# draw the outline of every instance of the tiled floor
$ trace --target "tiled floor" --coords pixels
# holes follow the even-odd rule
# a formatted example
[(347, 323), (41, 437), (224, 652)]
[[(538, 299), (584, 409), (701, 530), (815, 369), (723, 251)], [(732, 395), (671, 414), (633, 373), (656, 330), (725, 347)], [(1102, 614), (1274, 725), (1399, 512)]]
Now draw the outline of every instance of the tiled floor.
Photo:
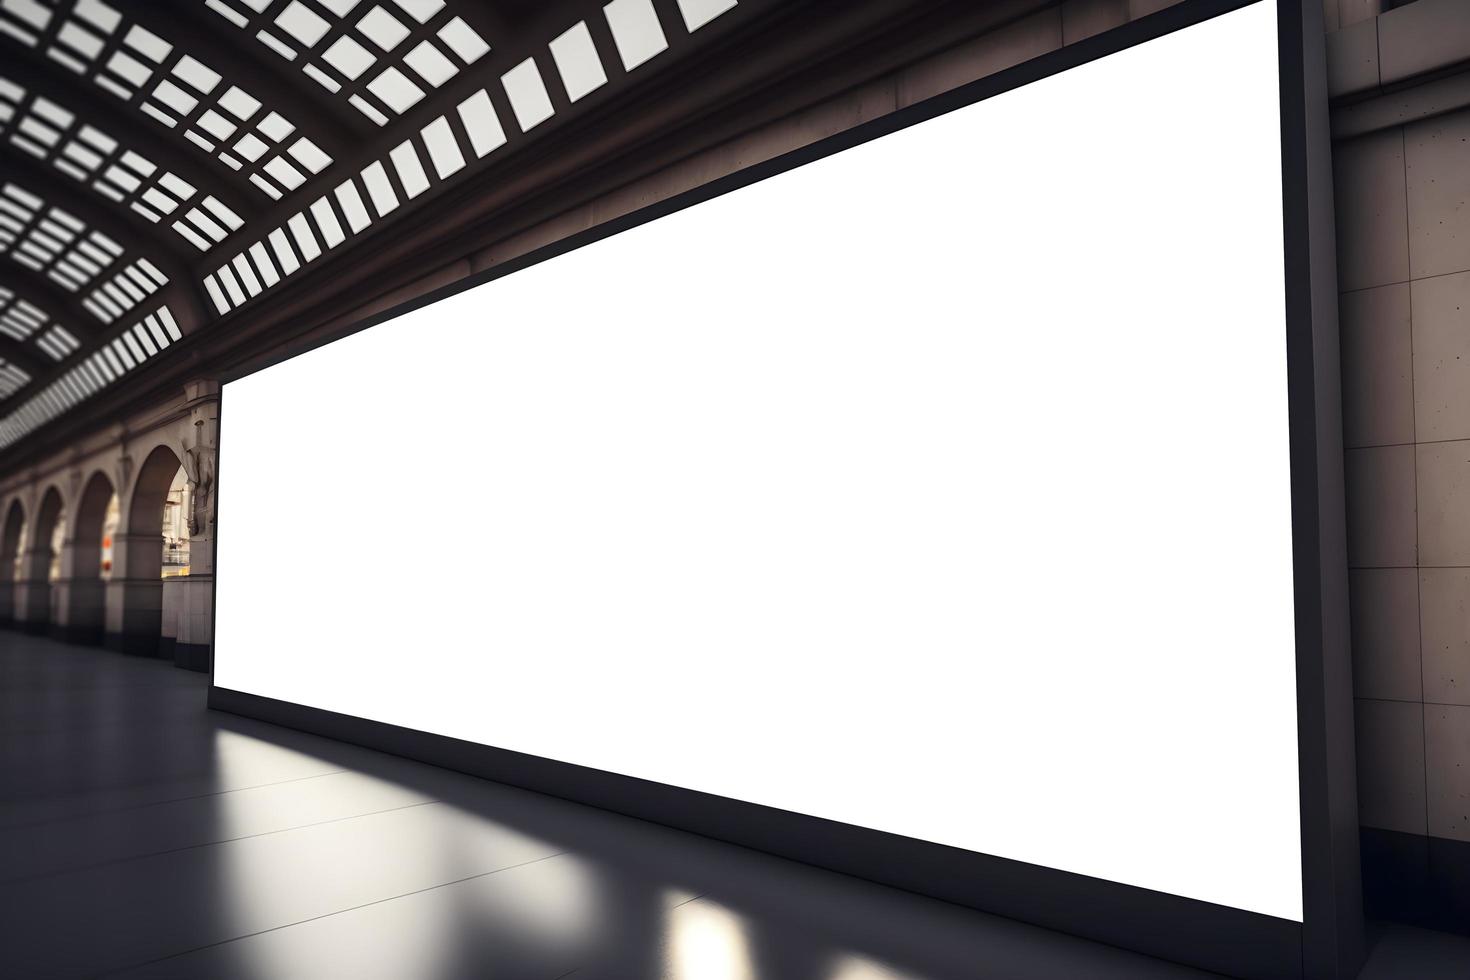
[[(204, 678), (161, 664), (0, 631), (0, 977), (350, 978), (354, 980), (467, 977), (634, 980), (642, 978), (856, 980), (911, 978), (1189, 978), (1205, 974), (598, 811), (204, 709)], [(1470, 942), (1394, 929), (1380, 944), (1373, 977), (1463, 977)]]

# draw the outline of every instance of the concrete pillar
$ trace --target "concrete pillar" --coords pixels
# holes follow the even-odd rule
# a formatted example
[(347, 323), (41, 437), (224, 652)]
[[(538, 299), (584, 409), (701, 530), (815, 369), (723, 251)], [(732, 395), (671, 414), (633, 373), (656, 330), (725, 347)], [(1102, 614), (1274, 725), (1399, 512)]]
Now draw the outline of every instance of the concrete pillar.
[(141, 656), (158, 657), (170, 652), (161, 649), (163, 601), (162, 581), (160, 577), (163, 541), (160, 529), (147, 533), (117, 534), (114, 538), (114, 576), (106, 585), (108, 619), (105, 642), (110, 649)]
[(7, 577), (0, 581), (0, 627), (11, 628), (16, 625), (15, 609), (16, 610), (15, 596), (17, 584), (13, 579)]
[(81, 543), (69, 532), (68, 537), (63, 541), (59, 580), (52, 584), (54, 610), (52, 635), (69, 643), (99, 645), (103, 642), (105, 619), (105, 597), (104, 582), (94, 569), (79, 570), (78, 551), (82, 548), (90, 548), (94, 555), (92, 562), (95, 566), (95, 552), (99, 550), (97, 542)]
[(216, 474), (218, 435), (219, 384), (206, 378), (186, 383), (185, 390), (193, 433), (183, 461), (189, 482), (191, 503), (190, 526), (190, 575), (169, 583), (167, 609), (173, 619), (163, 625), (166, 633), (172, 628), (174, 659), (178, 666), (204, 671), (209, 671), (213, 624), (213, 581), (215, 526)]
[(180, 627), (179, 621), (188, 577), (171, 577), (161, 581), (161, 593), (160, 635), (158, 653), (160, 658), (174, 661), (176, 665), (183, 666), (178, 660), (178, 639)]
[(59, 575), (57, 581), (49, 584), (48, 634), (54, 638), (65, 641), (70, 639), (68, 627), (71, 584), (71, 580), (74, 574), (75, 552), (75, 543), (69, 526), (62, 542), (59, 558)]
[(81, 644), (100, 645), (104, 638), (106, 601), (105, 584), (101, 577), (74, 578), (56, 585), (65, 587), (64, 621), (62, 637), (68, 642)]
[(50, 586), (47, 578), (51, 554), (49, 543), (28, 548), (23, 552), (21, 580), (17, 584), (15, 595), (15, 614), (18, 626), (26, 633), (43, 634), (48, 633), (51, 614)]

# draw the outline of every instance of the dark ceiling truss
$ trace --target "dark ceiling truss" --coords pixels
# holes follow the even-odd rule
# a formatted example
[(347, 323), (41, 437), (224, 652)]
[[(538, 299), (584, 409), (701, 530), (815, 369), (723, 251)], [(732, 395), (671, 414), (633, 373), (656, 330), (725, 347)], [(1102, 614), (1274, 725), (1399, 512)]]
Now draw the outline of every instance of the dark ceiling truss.
[(268, 106), (257, 97), (255, 81), (269, 82), (269, 72), (256, 79), (234, 80), (163, 35), (136, 22), (135, 15), (160, 16), (171, 12), (175, 4), (141, 3), (127, 5), (125, 13), (98, 0), (73, 0), (53, 9), (29, 0), (12, 0), (0, 6), (0, 31), (42, 57), (56, 62), (149, 117), (156, 124), (174, 132), (222, 167), (241, 174), (261, 195), (278, 201), (331, 164), (333, 157), (320, 146), (318, 135), (302, 131), (293, 117), (307, 104), (287, 103)]
[[(78, 297), (93, 318), (108, 323), (163, 285), (153, 266), (130, 263), (122, 247), (113, 239), (82, 222), (73, 213), (53, 205), (21, 184), (7, 180), (0, 187), (0, 246), (11, 261), (56, 284)], [(113, 281), (120, 276), (130, 282), (128, 270), (136, 268), (144, 281), (125, 287)], [(114, 289), (122, 295), (112, 296)]]
[(77, 83), (58, 68), (25, 66), (25, 76), (36, 91), (29, 91), (14, 78), (19, 72), (0, 73), (0, 135), (14, 147), (79, 182), (101, 196), (154, 224), (165, 224), (200, 251), (207, 251), (243, 225), (240, 213), (249, 209), (237, 188), (221, 183), (194, 155), (155, 135), (150, 127), (140, 127), (101, 100), (91, 88)]
[[(104, 270), (54, 279), (44, 261), (23, 287), (31, 296), (49, 290), (49, 314), (82, 321), (78, 348), (32, 360), (29, 385), (6, 391), (0, 367), (0, 449), (10, 447), (135, 370), (196, 330), (264, 295), (330, 253), (345, 250), (407, 217), (416, 223), (429, 197), (506, 169), (501, 160), (535, 161), (546, 134), (593, 115), (696, 44), (693, 34), (716, 21), (724, 34), (736, 9), (751, 15), (771, 8), (775, 0), (509, 0), (493, 4), (456, 0), (155, 0), (136, 2), (0, 0), (0, 50), (17, 55), (2, 73), (24, 92), (0, 103), (0, 192), (10, 185), (73, 218), (73, 235), (99, 234), (125, 252)], [(14, 264), (0, 261), (0, 284), (22, 278)], [(97, 293), (105, 286), (128, 293), (108, 306)], [(20, 229), (21, 239), (43, 220), (31, 213)], [(212, 229), (188, 214), (219, 218)], [(239, 220), (232, 226), (208, 201)]]
[(90, 398), (158, 355), (183, 337), (167, 306), (162, 306), (138, 320), (122, 331), (115, 331), (105, 343), (74, 356), (63, 369), (53, 373), (41, 383), (32, 385), (4, 403), (5, 413), (0, 419), (0, 446), (8, 446)]
[(220, 73), (226, 79), (237, 79), (266, 105), (289, 111), (290, 117), (328, 154), (337, 160), (350, 155), (354, 146), (376, 128), (341, 111), (325, 94), (298, 83), (294, 68), (279, 60), (255, 55), (226, 23), (210, 12), (200, 0), (154, 0), (127, 4), (127, 13), (136, 23), (171, 42)]
[(220, 24), (233, 24), (256, 50), (267, 52), (266, 58), (300, 73), (297, 77), (311, 82), (305, 88), (351, 108), (349, 114), (370, 123), (372, 128), (385, 126), (454, 77), (474, 65), (491, 50), (491, 39), (483, 36), (461, 16), (458, 7), (438, 0), (416, 0), (361, 3), (338, 0), (203, 0)]
[[(342, 182), (295, 212), (281, 215), (277, 227), (226, 247), (240, 249), (203, 278), (205, 289), (221, 317), (245, 305), (324, 255), (397, 212), (410, 201), (470, 174), (477, 164), (584, 100), (594, 102), (611, 80), (623, 80), (650, 65), (673, 46), (687, 43), (691, 23), (696, 31), (736, 6), (731, 0), (671, 0), (660, 13), (659, 0), (613, 0), (609, 3), (555, 4), (535, 22), (535, 41), (485, 59), (476, 71), (465, 71), (442, 82), (437, 98), (408, 107), (390, 134), (386, 149), (351, 175), (332, 172)], [(263, 15), (278, 16), (318, 0), (271, 0)], [(441, 21), (425, 16), (425, 30)], [(393, 51), (411, 47), (407, 37)]]
[[(28, 315), (19, 322), (3, 323), (5, 314), (0, 314), (0, 331), (18, 340), (38, 340), (51, 326), (59, 326), (68, 334), (86, 344), (100, 337), (104, 328), (80, 303), (76, 296), (57, 286), (54, 282), (32, 270), (12, 262), (0, 267), (0, 287), (13, 294), (17, 303), (25, 303)], [(36, 323), (35, 313), (40, 313), (45, 323)], [(55, 360), (63, 359), (53, 354)]]
[(4, 336), (0, 336), (0, 399), (7, 398), (25, 385), (46, 367), (44, 360), (37, 357), (34, 351), (27, 345)]
[[(25, 211), (33, 212), (28, 227), (41, 229), (40, 247), (24, 251), (22, 264), (41, 272), (68, 291), (78, 295), (83, 306), (100, 322), (112, 323), (144, 298), (169, 283), (186, 286), (172, 293), (185, 305), (180, 308), (190, 327), (203, 321), (191, 270), (151, 223), (130, 211), (77, 192), (75, 183), (13, 148), (0, 146), (0, 203), (10, 221), (25, 221)], [(12, 187), (40, 204), (3, 194), (6, 187)], [(11, 232), (23, 241), (26, 234), (12, 228)], [(14, 259), (18, 244), (8, 246)], [(53, 258), (44, 257), (43, 252), (57, 251)], [(42, 227), (47, 215), (50, 225)]]
[(118, 242), (126, 251), (146, 256), (161, 268), (169, 278), (187, 274), (189, 267), (183, 260), (184, 249), (180, 239), (162, 235), (157, 226), (128, 209), (120, 208), (93, 195), (79, 192), (76, 183), (31, 156), (7, 145), (0, 145), (0, 177), (23, 184), (50, 203), (57, 204)]
[[(0, 390), (0, 444), (6, 444), (65, 412), (181, 339), (184, 332), (170, 307), (182, 309), (198, 324), (198, 297), (189, 269), (166, 249), (159, 249), (156, 228), (127, 213), (77, 193), (73, 184), (11, 148), (0, 148), (0, 248), (9, 260), (0, 266), (0, 281), (37, 309), (68, 318), (36, 334), (34, 343), (52, 362), (35, 361), (26, 369), (30, 383), (22, 389)], [(65, 199), (65, 209), (50, 202)]]
[(0, 285), (0, 360), (18, 367), (26, 374), (19, 384), (14, 384), (14, 375), (0, 368), (0, 400), (12, 394), (22, 385), (46, 371), (51, 366), (35, 345), (35, 339), (48, 333), (56, 326), (48, 311), (36, 305), (7, 275), (5, 285)]

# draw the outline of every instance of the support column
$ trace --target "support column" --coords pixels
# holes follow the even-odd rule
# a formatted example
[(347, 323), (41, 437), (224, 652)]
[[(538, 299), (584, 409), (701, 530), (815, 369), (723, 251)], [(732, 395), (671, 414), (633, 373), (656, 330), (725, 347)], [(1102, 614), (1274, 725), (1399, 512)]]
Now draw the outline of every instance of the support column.
[(187, 447), (183, 460), (190, 492), (190, 575), (171, 583), (169, 609), (175, 612), (174, 633), (174, 661), (178, 666), (201, 671), (209, 671), (213, 634), (213, 585), (215, 526), (216, 475), (218, 435), (219, 383), (213, 380), (198, 379), (186, 384), (185, 389), (193, 430), (192, 444)]
[(108, 648), (139, 656), (156, 657), (161, 655), (163, 582), (160, 577), (163, 539), (160, 530), (149, 533), (115, 535), (113, 555), (115, 574), (106, 584), (108, 620), (105, 644)]
[(24, 632), (34, 634), (44, 634), (48, 632), (51, 611), (48, 573), (51, 553), (49, 543), (45, 545), (26, 549), (23, 553), (21, 579), (17, 584), (15, 595), (15, 614), (18, 627)]
[(48, 635), (55, 639), (66, 641), (70, 640), (69, 622), (71, 582), (74, 575), (75, 559), (75, 542), (73, 536), (74, 530), (68, 525), (61, 546), (59, 561), (59, 575), (57, 581), (49, 583)]
[[(80, 542), (73, 536), (78, 529), (73, 529), (63, 544), (60, 580), (52, 586), (59, 594), (52, 603), (59, 611), (58, 622), (53, 625), (52, 635), (69, 643), (100, 646), (103, 642), (106, 611), (105, 583), (95, 569), (100, 542)], [(90, 551), (87, 573), (79, 573), (79, 553), (83, 548)]]
[(0, 628), (14, 629), (19, 627), (16, 613), (18, 606), (16, 601), (18, 588), (18, 583), (8, 570), (0, 580)]

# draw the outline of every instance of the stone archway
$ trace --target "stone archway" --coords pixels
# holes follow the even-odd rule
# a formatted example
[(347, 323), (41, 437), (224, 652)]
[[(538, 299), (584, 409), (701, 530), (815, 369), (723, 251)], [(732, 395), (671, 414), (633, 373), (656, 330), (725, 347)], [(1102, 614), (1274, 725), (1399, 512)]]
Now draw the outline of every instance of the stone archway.
[(121, 630), (107, 634), (107, 646), (138, 655), (172, 657), (172, 651), (162, 645), (163, 605), (164, 512), (170, 490), (181, 468), (180, 457), (167, 445), (158, 445), (145, 457), (135, 480), (130, 498), (125, 507), (123, 532), (117, 536), (115, 555), (118, 564), (112, 582), (113, 590), (121, 592)]

